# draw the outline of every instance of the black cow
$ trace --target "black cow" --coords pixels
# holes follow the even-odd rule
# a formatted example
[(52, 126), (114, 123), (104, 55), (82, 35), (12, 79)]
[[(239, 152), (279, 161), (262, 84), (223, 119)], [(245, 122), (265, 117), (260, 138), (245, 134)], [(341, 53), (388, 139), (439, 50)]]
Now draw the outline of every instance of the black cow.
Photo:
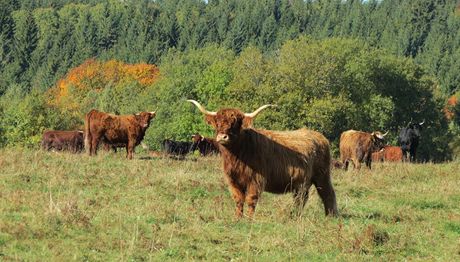
[(424, 123), (424, 120), (420, 123), (412, 123), (412, 121), (410, 121), (407, 127), (401, 129), (398, 139), (398, 143), (401, 147), (401, 148), (403, 155), (403, 159), (405, 162), (408, 158), (406, 153), (409, 153), (409, 160), (410, 162), (414, 162), (416, 157), (416, 150), (418, 146), (420, 137), (420, 132)]
[(191, 142), (174, 141), (169, 139), (165, 139), (162, 143), (163, 149), (166, 154), (181, 156), (184, 156), (189, 153), (194, 151), (197, 148), (195, 148), (193, 143)]

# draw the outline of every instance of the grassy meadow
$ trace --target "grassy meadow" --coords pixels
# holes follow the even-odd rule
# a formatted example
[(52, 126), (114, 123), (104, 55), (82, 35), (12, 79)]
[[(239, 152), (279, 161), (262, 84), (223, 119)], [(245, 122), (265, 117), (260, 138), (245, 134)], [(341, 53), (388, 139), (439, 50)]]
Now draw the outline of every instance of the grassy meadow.
[(78, 155), (20, 149), (0, 149), (0, 261), (66, 261), (73, 260), (86, 261), (111, 260), (134, 261), (221, 260), (244, 261), (304, 261), (327, 260), (351, 261), (388, 260), (424, 260), (449, 261), (460, 260), (460, 162), (437, 164), (374, 164), (372, 170), (351, 171), (333, 170), (333, 177), (340, 213), (340, 218), (326, 218), (321, 203), (315, 190), (310, 190), (311, 197), (300, 217), (291, 217), (292, 201), (290, 194), (280, 195), (264, 193), (256, 211), (254, 220), (234, 220), (234, 205), (223, 179), (220, 158), (191, 156), (182, 161), (158, 157), (150, 157), (145, 153), (138, 153), (132, 161), (126, 161), (123, 154), (102, 154), (92, 158), (82, 154)]

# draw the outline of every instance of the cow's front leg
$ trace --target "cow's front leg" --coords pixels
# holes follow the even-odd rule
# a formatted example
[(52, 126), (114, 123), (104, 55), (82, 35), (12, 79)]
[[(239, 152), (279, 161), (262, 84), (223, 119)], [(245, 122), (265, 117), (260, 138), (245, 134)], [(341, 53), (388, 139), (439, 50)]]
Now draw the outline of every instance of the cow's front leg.
[(372, 159), (370, 154), (366, 154), (364, 160), (365, 158), (365, 163), (368, 168), (371, 169), (371, 163)]
[(361, 168), (361, 163), (359, 159), (358, 158), (354, 158), (352, 159), (354, 166), (354, 167), (357, 171), (358, 170)]
[(243, 215), (243, 210), (245, 198), (245, 196), (244, 192), (240, 188), (235, 185), (231, 183), (229, 185), (230, 192), (231, 190), (232, 198), (234, 199), (236, 206), (235, 213), (235, 217), (238, 219), (242, 217)]
[(127, 157), (128, 159), (132, 159), (133, 157), (133, 153), (135, 145), (133, 141), (131, 139), (129, 142), (128, 140), (127, 149)]
[(253, 182), (248, 185), (246, 192), (245, 200), (248, 206), (248, 217), (252, 219), (255, 211), (256, 206), (258, 202), (259, 197), (261, 192), (260, 193), (260, 188), (258, 187), (256, 182)]

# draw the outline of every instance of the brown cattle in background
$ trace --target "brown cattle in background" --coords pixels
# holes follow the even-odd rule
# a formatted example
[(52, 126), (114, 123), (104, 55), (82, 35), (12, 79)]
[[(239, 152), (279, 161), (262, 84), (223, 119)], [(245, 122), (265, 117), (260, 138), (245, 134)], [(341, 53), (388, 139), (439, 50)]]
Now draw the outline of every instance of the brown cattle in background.
[(54, 149), (59, 151), (66, 150), (76, 153), (83, 151), (84, 145), (84, 135), (83, 131), (58, 131), (50, 130), (44, 132), (42, 137), (41, 146), (44, 150), (49, 150)]
[(192, 135), (192, 140), (193, 144), (192, 146), (193, 150), (199, 149), (197, 150), (199, 151), (201, 156), (207, 156), (213, 154), (219, 154), (218, 144), (217, 143), (214, 139), (210, 138), (206, 138), (202, 136), (199, 134), (194, 134), (196, 135)]
[(205, 120), (216, 130), (216, 140), (219, 144), (219, 149), (223, 159), (223, 166), (226, 180), (236, 205), (236, 214), (238, 218), (242, 217), (244, 204), (248, 204), (248, 216), (252, 217), (261, 194), (264, 191), (281, 194), (288, 192), (293, 192), (296, 209), (299, 213), (307, 201), (309, 188), (314, 184), (323, 203), (326, 215), (337, 215), (336, 196), (331, 182), (330, 171), (331, 159), (329, 142), (321, 133), (305, 129), (301, 129), (293, 131), (275, 131), (256, 129), (252, 128), (253, 119), (264, 109), (271, 105), (266, 105), (249, 114), (243, 112), (237, 109), (222, 109), (217, 112), (209, 112), (195, 100), (187, 100), (196, 106), (205, 116)]
[(115, 115), (102, 112), (93, 109), (85, 116), (85, 145), (89, 155), (95, 155), (97, 152), (98, 145), (102, 140), (106, 143), (116, 146), (122, 144), (126, 145), (127, 155), (127, 159), (132, 159), (135, 146), (139, 145), (143, 139), (146, 131), (150, 124), (150, 122), (155, 116), (155, 112), (143, 112), (133, 115)]
[(339, 145), (340, 151), (340, 158), (342, 162), (345, 166), (345, 170), (347, 170), (350, 161), (354, 161), (353, 162), (355, 169), (360, 169), (361, 166), (361, 162), (365, 162), (366, 166), (371, 170), (372, 154), (374, 152), (376, 152), (383, 148), (384, 144), (384, 137), (389, 133), (382, 134), (379, 132), (366, 133), (366, 132), (351, 130), (349, 130), (342, 133), (340, 137)]
[(395, 146), (385, 145), (384, 148), (377, 152), (372, 153), (372, 161), (381, 162), (402, 162), (403, 158), (403, 153), (401, 148), (397, 146)]

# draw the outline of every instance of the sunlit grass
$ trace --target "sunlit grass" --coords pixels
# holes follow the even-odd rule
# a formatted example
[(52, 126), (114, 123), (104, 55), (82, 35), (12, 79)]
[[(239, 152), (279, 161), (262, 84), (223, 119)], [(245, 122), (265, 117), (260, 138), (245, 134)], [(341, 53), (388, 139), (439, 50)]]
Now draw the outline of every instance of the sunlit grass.
[(432, 164), (374, 164), (372, 172), (364, 169), (360, 172), (333, 170), (333, 179), (341, 215), (338, 219), (326, 218), (315, 190), (311, 191), (311, 198), (300, 217), (291, 217), (292, 200), (290, 194), (282, 195), (263, 194), (253, 222), (246, 219), (239, 221), (234, 220), (234, 206), (222, 176), (220, 157), (203, 158), (192, 156), (182, 161), (165, 158), (150, 158), (139, 152), (132, 161), (127, 161), (122, 154), (102, 154), (92, 158), (82, 155), (13, 149), (0, 150), (0, 260), (109, 260), (221, 260), (250, 261), (323, 260), (438, 260), (451, 261), (460, 259), (460, 163)]

